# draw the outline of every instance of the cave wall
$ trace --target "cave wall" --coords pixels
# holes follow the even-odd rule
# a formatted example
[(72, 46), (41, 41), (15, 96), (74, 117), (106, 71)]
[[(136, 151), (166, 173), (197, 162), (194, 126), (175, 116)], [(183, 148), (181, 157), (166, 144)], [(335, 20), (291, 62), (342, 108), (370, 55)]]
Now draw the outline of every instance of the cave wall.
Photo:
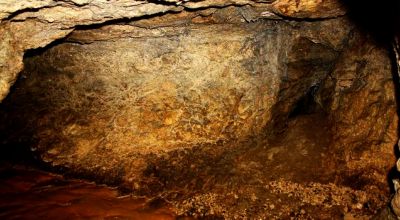
[[(221, 214), (228, 218), (243, 213), (249, 206), (257, 210), (245, 215), (261, 217), (280, 216), (271, 209), (267, 216), (262, 209), (271, 192), (281, 194), (299, 184), (315, 183), (317, 188), (338, 184), (349, 188), (332, 188), (330, 193), (347, 192), (343, 199), (332, 200), (338, 209), (329, 209), (325, 215), (329, 216), (344, 206), (353, 207), (360, 203), (368, 203), (370, 208), (363, 211), (370, 214), (387, 201), (389, 194), (386, 175), (396, 160), (393, 152), (397, 137), (397, 119), (391, 61), (387, 49), (376, 44), (372, 36), (366, 35), (345, 17), (316, 21), (290, 21), (277, 18), (273, 20), (252, 17), (257, 10), (245, 6), (175, 13), (127, 22), (123, 21), (94, 27), (79, 27), (62, 40), (43, 49), (29, 52), (24, 59), (25, 67), (11, 94), (3, 101), (1, 115), (1, 138), (4, 146), (27, 146), (40, 160), (69, 174), (122, 187), (139, 195), (154, 196), (165, 194), (181, 213), (186, 214), (194, 207), (203, 207), (200, 212)], [(306, 201), (293, 206), (311, 206), (310, 210), (332, 206), (324, 201), (334, 195), (327, 194), (321, 201), (308, 201), (306, 190), (304, 194), (298, 194), (299, 201)], [(280, 205), (282, 210), (294, 209), (285, 200)], [(230, 197), (243, 199), (242, 203), (233, 203)], [(263, 198), (254, 200), (253, 195)], [(230, 195), (225, 202), (226, 193)]]
[[(325, 207), (336, 211), (345, 207), (356, 213), (373, 213), (389, 199), (387, 176), (395, 161), (394, 149), (398, 136), (395, 90), (392, 74), (395, 70), (387, 47), (378, 44), (373, 36), (352, 22), (346, 14), (346, 8), (337, 1), (302, 1), (284, 0), (260, 2), (250, 1), (165, 1), (153, 2), (115, 1), (54, 1), (0, 2), (0, 98), (2, 102), (0, 133), (3, 146), (27, 146), (42, 161), (72, 175), (123, 187), (140, 195), (165, 195), (184, 215), (196, 208), (195, 213), (217, 214), (230, 218), (238, 215), (257, 217), (283, 216), (276, 210), (269, 210), (270, 216), (264, 213), (272, 194), (293, 194), (300, 202), (291, 205), (297, 207), (308, 206), (307, 212)], [(309, 200), (306, 194), (311, 181), (311, 190), (329, 189), (328, 194), (321, 193), (321, 201)], [(288, 213), (294, 208), (284, 200), (278, 207)], [(9, 96), (5, 98), (19, 73), (19, 78)], [(356, 209), (358, 204), (368, 204), (369, 208)], [(331, 184), (340, 184), (350, 188), (334, 188)], [(345, 196), (339, 200), (336, 192), (344, 192)], [(302, 186), (305, 193), (295, 194)], [(324, 216), (332, 216), (332, 211), (327, 211)]]
[[(332, 148), (336, 156), (346, 164), (345, 169), (352, 173), (358, 180), (371, 178), (373, 176), (378, 177), (382, 180), (387, 179), (388, 172), (392, 167), (388, 161), (393, 161), (397, 148), (395, 143), (398, 136), (398, 120), (397, 113), (394, 76), (396, 68), (391, 59), (390, 52), (386, 49), (376, 45), (371, 37), (362, 37), (359, 33), (355, 33), (350, 38), (348, 42), (348, 46), (341, 55), (336, 66), (331, 73), (331, 77), (327, 83), (334, 94), (329, 106), (330, 116), (334, 122), (333, 131), (334, 134)], [(376, 172), (376, 168), (386, 163), (385, 169), (387, 173), (382, 173)], [(337, 166), (333, 169), (344, 169), (340, 166)]]
[(256, 20), (259, 18), (273, 16), (273, 12), (287, 16), (296, 16), (296, 13), (301, 13), (302, 18), (312, 17), (315, 18), (321, 17), (321, 9), (330, 13), (328, 17), (333, 17), (344, 13), (340, 3), (333, 1), (301, 1), (301, 5), (293, 1), (275, 1), (272, 5), (269, 0), (260, 2), (247, 0), (229, 1), (169, 1), (149, 2), (131, 1), (127, 0), (123, 1), (114, 0), (110, 1), (97, 0), (93, 1), (79, 1), (75, 0), (55, 1), (51, 0), (43, 1), (7, 1), (5, 0), (0, 3), (0, 31), (2, 34), (0, 37), (1, 52), (0, 59), (0, 99), (3, 99), (8, 93), (10, 87), (15, 81), (18, 74), (22, 69), (23, 65), (22, 60), (22, 56), (26, 50), (43, 47), (56, 40), (64, 37), (70, 33), (75, 27), (102, 23), (115, 20), (127, 19), (131, 19), (187, 9), (193, 9), (229, 6), (230, 5), (252, 5), (257, 6), (258, 10), (243, 13), (243, 17), (249, 21)]
[[(94, 30), (75, 31), (64, 43), (51, 48), (38, 57), (28, 58), (22, 80), (18, 86), (22, 87), (10, 99), (23, 100), (24, 108), (11, 111), (18, 116), (37, 112), (21, 121), (30, 121), (29, 126), (38, 142), (35, 147), (42, 155), (42, 159), (55, 165), (71, 166), (79, 164), (80, 169), (103, 167), (113, 173), (112, 169), (123, 166), (119, 164), (130, 160), (125, 157), (134, 154), (164, 153), (174, 150), (235, 139), (243, 139), (255, 136), (270, 136), (285, 128), (287, 119), (297, 102), (315, 85), (322, 85), (336, 62), (350, 32), (350, 27), (344, 19), (325, 22), (294, 24), (281, 21), (260, 22), (252, 24), (243, 23), (221, 24), (191, 24), (183, 26), (162, 27), (155, 29), (125, 25), (113, 25)], [(347, 30), (342, 28), (341, 34), (333, 37), (318, 35), (319, 31), (325, 32), (331, 26), (347, 26)], [(108, 153), (94, 157), (101, 150)], [(125, 37), (120, 37), (121, 31)]]

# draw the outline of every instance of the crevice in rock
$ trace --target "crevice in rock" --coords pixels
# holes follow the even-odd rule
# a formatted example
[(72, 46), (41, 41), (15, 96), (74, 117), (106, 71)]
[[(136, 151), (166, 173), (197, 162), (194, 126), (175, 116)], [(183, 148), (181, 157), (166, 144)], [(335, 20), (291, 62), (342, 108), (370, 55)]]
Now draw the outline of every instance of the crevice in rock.
[(303, 97), (300, 98), (300, 99), (295, 105), (293, 109), (290, 113), (289, 115), (289, 119), (300, 115), (306, 115), (315, 113), (323, 110), (321, 102), (317, 96), (318, 91), (320, 87), (319, 83), (316, 84), (311, 86)]

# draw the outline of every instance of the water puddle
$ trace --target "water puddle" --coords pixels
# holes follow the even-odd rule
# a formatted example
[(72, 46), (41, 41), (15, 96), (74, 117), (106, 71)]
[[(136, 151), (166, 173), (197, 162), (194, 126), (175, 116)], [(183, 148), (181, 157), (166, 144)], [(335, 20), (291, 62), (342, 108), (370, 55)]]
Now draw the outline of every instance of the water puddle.
[(172, 210), (167, 207), (155, 208), (150, 208), (146, 199), (133, 198), (129, 196), (125, 197), (119, 197), (117, 190), (105, 186), (101, 186), (78, 180), (68, 180), (61, 176), (41, 171), (30, 169), (14, 168), (0, 169), (0, 219), (102, 219), (163, 220), (177, 219)]

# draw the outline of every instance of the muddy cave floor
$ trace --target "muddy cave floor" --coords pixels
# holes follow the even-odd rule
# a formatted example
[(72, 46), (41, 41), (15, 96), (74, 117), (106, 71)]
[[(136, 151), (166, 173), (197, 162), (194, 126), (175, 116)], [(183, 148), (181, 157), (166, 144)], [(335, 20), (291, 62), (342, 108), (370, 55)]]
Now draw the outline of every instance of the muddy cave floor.
[[(0, 163), (0, 219), (167, 219), (185, 219), (189, 218), (210, 219), (369, 219), (386, 206), (389, 199), (389, 188), (381, 183), (363, 181), (356, 175), (345, 174), (331, 165), (332, 156), (328, 148), (331, 139), (328, 125), (323, 115), (319, 114), (302, 115), (294, 118), (289, 122), (288, 129), (266, 145), (263, 141), (250, 140), (245, 144), (234, 143), (236, 153), (230, 154), (230, 160), (236, 163), (235, 168), (227, 173), (198, 174), (211, 181), (203, 181), (203, 186), (180, 190), (173, 192), (167, 192), (151, 198), (138, 197), (117, 189), (67, 177), (46, 170), (41, 170), (29, 163), (24, 165), (7, 162)], [(223, 166), (223, 164), (217, 163), (209, 166)]]

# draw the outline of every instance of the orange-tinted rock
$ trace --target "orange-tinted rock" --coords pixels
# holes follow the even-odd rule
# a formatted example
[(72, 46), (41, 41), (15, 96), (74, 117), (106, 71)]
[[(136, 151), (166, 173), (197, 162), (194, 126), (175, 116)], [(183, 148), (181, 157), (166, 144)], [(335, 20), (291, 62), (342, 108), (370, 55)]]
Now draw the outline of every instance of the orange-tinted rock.
[(278, 14), (286, 17), (297, 18), (309, 18), (313, 19), (322, 18), (329, 18), (341, 16), (346, 13), (345, 7), (341, 3), (340, 1), (336, 0), (278, 0), (272, 3), (272, 7), (273, 11)]
[[(368, 202), (369, 208), (362, 208), (362, 213), (370, 215), (384, 202), (388, 195), (384, 174), (394, 161), (390, 146), (394, 145), (396, 124), (394, 94), (391, 78), (390, 60), (386, 52), (362, 35), (345, 19), (310, 22), (261, 21), (249, 23), (227, 16), (237, 12), (235, 8), (227, 8), (225, 12), (211, 13), (195, 19), (196, 14), (168, 15), (163, 19), (157, 18), (75, 31), (64, 41), (37, 53), (33, 53), (25, 59), (26, 68), (14, 91), (3, 105), (3, 140), (6, 145), (29, 145), (37, 156), (54, 167), (60, 167), (74, 175), (124, 187), (140, 195), (154, 196), (166, 193), (181, 214), (186, 214), (194, 207), (199, 208), (195, 213), (216, 213), (230, 219), (252, 206), (256, 211), (247, 215), (255, 218), (290, 217), (273, 211), (265, 213), (263, 201), (278, 197), (286, 198), (286, 194), (296, 195), (296, 203), (285, 199), (267, 206), (279, 204), (279, 209), (288, 211), (307, 205), (306, 213), (317, 218), (325, 216), (340, 216), (343, 207), (357, 207)], [(310, 198), (305, 191), (326, 189), (335, 191), (324, 194), (326, 199), (335, 195), (336, 200), (324, 204), (325, 199)], [(176, 22), (178, 17), (183, 19), (183, 25), (168, 26), (165, 21)], [(348, 183), (358, 177), (369, 180), (352, 185)], [(296, 186), (304, 188), (305, 192), (294, 194)], [(351, 197), (357, 197), (358, 204), (350, 204)], [(321, 206), (325, 207), (319, 214), (311, 214)], [(282, 185), (289, 190), (283, 194), (279, 189)], [(361, 164), (367, 164), (368, 170), (361, 169)], [(241, 198), (242, 203), (235, 203), (235, 197)], [(271, 194), (265, 186), (277, 191)], [(371, 189), (375, 189), (374, 194), (365, 193)], [(359, 68), (352, 63), (359, 63), (364, 68)], [(224, 16), (232, 22), (225, 23)], [(335, 204), (338, 209), (328, 209)]]
[[(332, 148), (336, 153), (332, 155), (342, 159), (344, 167), (338, 167), (334, 169), (345, 169), (352, 173), (359, 173), (357, 180), (375, 178), (380, 176), (380, 180), (385, 183), (387, 174), (394, 164), (395, 158), (394, 154), (396, 142), (398, 138), (398, 118), (396, 110), (395, 87), (392, 75), (395, 67), (390, 60), (390, 56), (388, 50), (383, 47), (377, 46), (371, 38), (367, 38), (356, 32), (349, 40), (348, 47), (342, 54), (337, 64), (330, 75), (329, 81), (327, 85), (332, 86), (331, 90), (332, 94), (331, 104), (329, 108), (331, 120), (335, 123), (333, 128), (334, 136)], [(375, 170), (386, 170), (386, 172), (378, 172)]]
[[(393, 151), (397, 138), (397, 120), (391, 62), (386, 48), (378, 47), (368, 34), (362, 34), (344, 16), (343, 7), (335, 1), (276, 1), (273, 5), (259, 3), (254, 6), (214, 8), (202, 10), (191, 10), (143, 19), (132, 19), (168, 11), (180, 12), (185, 7), (192, 9), (252, 3), (247, 1), (208, 1), (184, 2), (171, 0), (155, 3), (124, 1), (74, 1), (42, 2), (33, 1), (26, 5), (0, 11), (0, 18), (7, 18), (0, 25), (0, 100), (5, 96), (22, 68), (23, 56), (27, 50), (45, 46), (58, 39), (66, 38), (43, 50), (30, 51), (25, 58), (25, 69), (14, 90), (2, 105), (0, 117), (0, 140), (4, 150), (27, 146), (41, 160), (70, 174), (101, 182), (120, 186), (138, 195), (159, 196), (173, 203), (180, 214), (218, 216), (229, 218), (304, 218), (329, 219), (346, 215), (371, 215), (388, 200), (387, 172), (395, 164)], [(105, 25), (89, 26), (123, 18), (127, 19)], [(287, 17), (299, 19), (317, 19), (312, 21), (286, 21)], [(281, 18), (271, 14), (271, 7)]]
[[(28, 60), (25, 75), (30, 80), (28, 85), (43, 89), (20, 90), (22, 96), (37, 97), (33, 103), (26, 102), (26, 106), (35, 105), (37, 110), (45, 108), (48, 113), (38, 115), (38, 121), (33, 122), (32, 126), (38, 125), (34, 134), (38, 141), (36, 148), (41, 152), (43, 159), (56, 165), (75, 166), (79, 164), (83, 169), (100, 166), (107, 171), (131, 160), (124, 159), (127, 155), (160, 154), (174, 150), (235, 139), (241, 139), (263, 133), (273, 119), (289, 114), (294, 104), (314, 81), (320, 81), (328, 74), (325, 65), (331, 64), (338, 55), (334, 50), (308, 41), (304, 44), (293, 39), (312, 26), (288, 35), (291, 28), (284, 23), (278, 26), (271, 24), (261, 25), (193, 25), (185, 27), (169, 27), (154, 29), (148, 29), (128, 26), (123, 28), (125, 33), (132, 31), (124, 38), (110, 40), (114, 37), (104, 38), (104, 34), (121, 30), (118, 26), (104, 29), (103, 33), (93, 32), (92, 37), (100, 36), (102, 40), (83, 45), (68, 43), (57, 46), (47, 51), (41, 56)], [(289, 63), (304, 63), (309, 66), (309, 62), (321, 63), (312, 73), (307, 69), (289, 69), (288, 74), (283, 67), (284, 52), (293, 46), (293, 54), (299, 47), (310, 48), (309, 57), (305, 57), (301, 54), (290, 59)], [(295, 80), (303, 83), (302, 87), (293, 89), (297, 94), (285, 93), (280, 94), (281, 86), (286, 75), (299, 75)], [(274, 108), (279, 99), (290, 99), (289, 105), (281, 113), (275, 113)], [(74, 41), (79, 41), (79, 33), (72, 35)]]
[(43, 47), (56, 40), (64, 37), (70, 33), (74, 27), (86, 25), (99, 24), (114, 20), (127, 19), (131, 19), (170, 12), (182, 11), (185, 7), (193, 9), (216, 6), (221, 7), (231, 5), (242, 5), (251, 3), (251, 1), (245, 0), (237, 0), (223, 1), (215, 0), (196, 2), (173, 0), (154, 2), (145, 2), (126, 0), (113, 0), (109, 1), (97, 0), (88, 1), (86, 0), (74, 0), (56, 1), (50, 0), (42, 1), (34, 0), (24, 1), (6, 0), (0, 2), (0, 46), (0, 87), (0, 101), (5, 98), (16, 79), (23, 66), (22, 59), (23, 55), (26, 50)]

